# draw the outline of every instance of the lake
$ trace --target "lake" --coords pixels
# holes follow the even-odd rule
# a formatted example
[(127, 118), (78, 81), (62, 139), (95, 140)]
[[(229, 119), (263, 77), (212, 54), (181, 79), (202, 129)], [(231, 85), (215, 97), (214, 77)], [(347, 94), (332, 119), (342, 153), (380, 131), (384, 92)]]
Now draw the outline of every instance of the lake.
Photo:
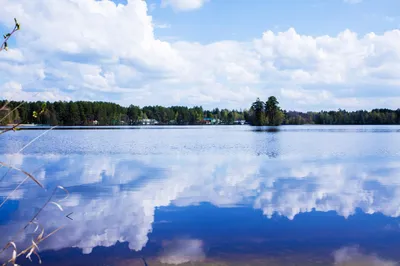
[[(41, 188), (30, 179), (13, 192), (26, 175), (16, 170), (0, 169), (0, 197), (9, 199), (0, 209), (0, 239), (3, 245), (12, 240), (16, 243), (18, 251), (28, 247), (44, 228), (45, 235), (63, 225), (63, 228), (39, 244), (42, 265), (146, 265), (166, 265), (170, 264), (199, 265), (396, 265), (400, 258), (397, 248), (400, 244), (400, 126), (282, 126), (277, 129), (242, 126), (194, 126), (190, 127), (145, 127), (122, 130), (51, 130), (26, 147), (31, 141), (45, 132), (40, 130), (10, 132), (2, 135), (0, 161), (11, 164), (32, 174), (46, 189)], [(58, 204), (48, 204), (39, 214), (35, 223), (28, 226), (22, 234), (18, 233), (42, 207), (58, 185), (68, 190), (69, 196), (61, 189), (57, 189), (52, 200)], [(31, 262), (21, 258), (21, 265), (36, 265), (38, 260), (33, 254)], [(11, 258), (11, 248), (0, 255), (1, 262)], [(36, 223), (39, 227), (35, 233)]]

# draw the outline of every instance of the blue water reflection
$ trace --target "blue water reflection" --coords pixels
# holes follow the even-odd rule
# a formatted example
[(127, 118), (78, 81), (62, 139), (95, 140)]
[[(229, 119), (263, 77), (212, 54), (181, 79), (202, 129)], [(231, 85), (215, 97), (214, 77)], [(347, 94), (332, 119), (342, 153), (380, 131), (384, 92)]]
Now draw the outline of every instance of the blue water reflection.
[[(181, 263), (190, 261), (247, 260), (258, 258), (288, 261), (302, 259), (324, 265), (350, 257), (392, 263), (374, 256), (363, 255), (353, 246), (358, 244), (365, 254), (375, 253), (389, 260), (399, 259), (394, 247), (400, 243), (400, 135), (397, 127), (334, 127), (330, 128), (284, 127), (278, 132), (253, 131), (247, 127), (201, 127), (196, 130), (188, 129), (113, 131), (53, 131), (20, 154), (13, 153), (41, 132), (25, 131), (12, 134), (0, 146), (5, 152), (1, 159), (31, 172), (44, 184), (48, 191), (41, 190), (32, 182), (25, 183), (0, 210), (0, 234), (6, 243), (26, 223), (43, 203), (51, 190), (58, 185), (66, 187), (72, 195), (63, 204), (64, 212), (59, 211), (55, 205), (48, 206), (38, 217), (42, 226), (49, 231), (63, 224), (65, 228), (41, 244), (41, 250), (47, 250), (47, 261), (59, 260), (60, 256), (82, 256), (74, 248), (80, 249), (92, 261), (106, 256), (126, 259), (145, 256), (151, 260), (166, 263)], [(0, 184), (0, 196), (7, 196), (24, 177), (16, 171), (11, 171)], [(16, 241), (20, 245), (31, 240), (31, 235), (27, 234)], [(72, 212), (73, 222), (64, 216)], [(7, 169), (1, 168), (0, 177)]]

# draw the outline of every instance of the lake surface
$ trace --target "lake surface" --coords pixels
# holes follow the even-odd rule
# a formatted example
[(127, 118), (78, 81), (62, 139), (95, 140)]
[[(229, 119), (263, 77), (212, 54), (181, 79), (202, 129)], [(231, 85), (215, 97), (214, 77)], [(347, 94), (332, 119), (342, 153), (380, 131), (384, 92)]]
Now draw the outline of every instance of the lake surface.
[[(17, 190), (12, 192), (25, 177), (21, 172), (3, 167), (0, 171), (0, 195), (3, 201), (8, 194), (10, 198), (0, 209), (0, 244), (4, 245), (11, 240), (15, 241), (19, 251), (29, 246), (44, 227), (45, 234), (61, 226), (66, 226), (39, 244), (43, 265), (144, 265), (143, 258), (148, 265), (180, 264), (185, 265), (397, 265), (400, 255), (397, 251), (400, 241), (400, 126), (283, 126), (276, 130), (243, 126), (207, 126), (203, 127), (145, 127), (126, 130), (51, 130), (24, 149), (29, 142), (45, 132), (40, 130), (11, 132), (2, 135), (0, 160), (31, 173), (45, 186), (45, 191), (29, 179)], [(62, 206), (63, 212), (54, 204), (47, 205), (37, 218), (40, 228), (35, 232), (35, 224), (28, 226), (22, 234), (17, 234), (43, 205), (58, 185), (65, 187), (71, 194), (64, 201), (65, 191), (58, 189), (53, 199)], [(21, 265), (36, 265), (37, 259), (32, 255), (33, 263), (21, 259)], [(0, 255), (1, 261), (10, 259), (10, 249)]]

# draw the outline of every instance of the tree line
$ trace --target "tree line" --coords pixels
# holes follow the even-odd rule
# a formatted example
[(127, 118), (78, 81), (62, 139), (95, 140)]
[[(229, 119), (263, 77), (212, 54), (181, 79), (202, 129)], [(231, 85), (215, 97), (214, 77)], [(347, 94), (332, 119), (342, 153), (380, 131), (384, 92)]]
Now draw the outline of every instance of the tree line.
[(258, 126), (275, 126), (283, 124), (288, 125), (316, 124), (323, 125), (365, 125), (388, 124), (400, 124), (400, 107), (396, 110), (384, 109), (374, 109), (370, 111), (363, 110), (353, 111), (348, 111), (340, 109), (336, 111), (302, 112), (282, 110), (276, 97), (272, 96), (265, 102), (261, 101), (259, 98), (253, 103), (250, 109), (248, 122), (253, 125)]
[[(146, 106), (142, 108), (138, 106), (132, 105), (125, 107), (114, 103), (106, 102), (73, 101), (67, 102), (60, 101), (58, 102), (22, 102), (12, 101), (7, 103), (6, 101), (0, 102), (0, 106), (7, 106), (1, 110), (0, 108), (0, 118), (8, 114), (1, 124), (16, 124), (20, 123), (49, 125), (80, 126), (92, 125), (95, 123), (98, 125), (134, 125), (141, 124), (144, 119), (153, 119), (162, 125), (174, 124), (177, 125), (194, 125), (204, 123), (205, 118), (215, 119), (215, 121), (221, 124), (233, 124), (238, 120), (245, 120), (246, 111), (236, 110), (220, 109), (216, 108), (210, 111), (204, 109), (200, 106), (191, 107), (179, 106), (166, 107), (158, 106)], [(41, 115), (31, 115), (35, 113)]]
[(345, 110), (312, 112), (302, 112), (282, 110), (276, 97), (272, 96), (264, 102), (258, 99), (253, 103), (248, 110), (232, 110), (216, 108), (212, 110), (205, 110), (200, 106), (189, 107), (181, 106), (164, 107), (160, 106), (149, 106), (141, 107), (133, 105), (126, 107), (114, 103), (106, 102), (73, 101), (67, 102), (60, 101), (56, 102), (36, 102), (0, 101), (0, 112), (1, 124), (16, 124), (20, 123), (49, 125), (82, 126), (95, 124), (100, 125), (134, 125), (141, 124), (144, 119), (153, 119), (162, 125), (194, 125), (203, 124), (206, 119), (213, 119), (216, 124), (225, 124), (230, 125), (240, 120), (255, 126), (268, 126), (289, 125), (314, 124), (339, 125), (354, 124), (364, 125), (371, 124), (400, 124), (400, 109), (395, 110), (385, 109), (374, 109), (370, 111), (361, 110), (349, 112)]

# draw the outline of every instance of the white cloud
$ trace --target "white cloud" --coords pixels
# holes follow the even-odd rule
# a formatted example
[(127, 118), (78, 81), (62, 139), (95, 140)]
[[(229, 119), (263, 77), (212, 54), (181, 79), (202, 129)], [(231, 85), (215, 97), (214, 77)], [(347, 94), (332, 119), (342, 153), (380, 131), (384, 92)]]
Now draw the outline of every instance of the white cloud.
[[(276, 95), (284, 108), (301, 110), (344, 107), (350, 109), (380, 107), (397, 108), (400, 95), (400, 79), (398, 75), (400, 68), (400, 30), (392, 30), (379, 35), (371, 33), (361, 37), (348, 29), (335, 36), (311, 36), (297, 33), (294, 27), (281, 32), (264, 31), (251, 42), (218, 41), (207, 44), (181, 41), (161, 41), (154, 33), (154, 27), (164, 27), (169, 24), (154, 24), (145, 1), (139, 0), (129, 0), (126, 5), (116, 5), (110, 1), (42, 0), (33, 2), (28, 0), (4, 1), (0, 13), (0, 22), (11, 28), (14, 16), (22, 22), (22, 30), (15, 35), (17, 43), (9, 52), (0, 54), (0, 97), (7, 98), (11, 96), (10, 84), (18, 88), (17, 100), (25, 99), (64, 100), (102, 100), (119, 99), (120, 104), (202, 105), (208, 108), (216, 107), (247, 108), (257, 96), (264, 98), (272, 94)], [(188, 9), (201, 6), (205, 1), (167, 1), (163, 5), (173, 5), (177, 8)], [(36, 98), (32, 94), (47, 91)]]
[(25, 91), (23, 89), (22, 84), (11, 81), (0, 86), (2, 96), (6, 99), (18, 101), (39, 101), (37, 100), (46, 101), (64, 101), (62, 100), (68, 101), (72, 98), (62, 93), (56, 88), (44, 88), (34, 93)]
[(187, 11), (197, 9), (202, 7), (205, 3), (209, 1), (210, 0), (162, 0), (161, 5), (163, 7), (171, 6), (174, 9), (180, 11)]

